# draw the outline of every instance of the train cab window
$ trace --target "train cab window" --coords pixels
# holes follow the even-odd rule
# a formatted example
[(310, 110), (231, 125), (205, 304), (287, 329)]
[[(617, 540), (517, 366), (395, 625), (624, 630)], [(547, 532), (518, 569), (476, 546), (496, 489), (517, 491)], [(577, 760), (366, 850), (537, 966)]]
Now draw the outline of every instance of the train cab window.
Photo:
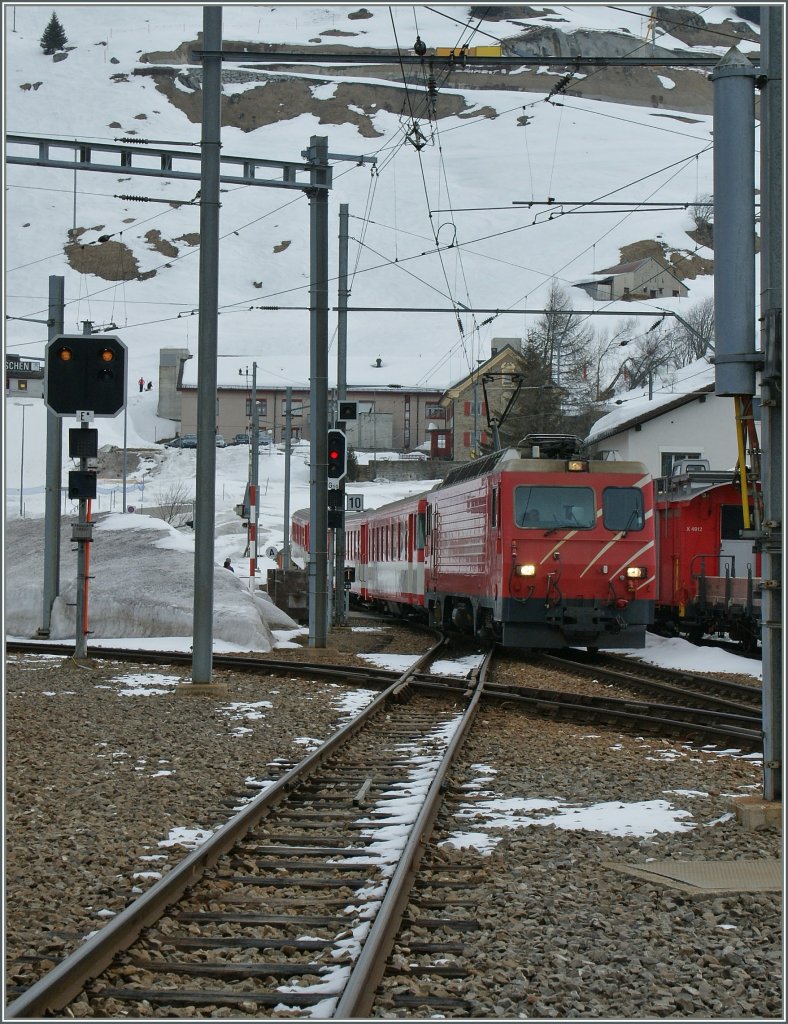
[(553, 530), (558, 529), (592, 529), (595, 525), (594, 491), (589, 487), (543, 486), (518, 486), (515, 490), (514, 512), (516, 526), (527, 529)]
[(609, 530), (630, 532), (642, 530), (645, 522), (642, 491), (638, 488), (626, 487), (608, 487), (603, 490), (602, 498), (603, 510), (603, 525)]
[(424, 550), (426, 537), (426, 532), (425, 513), (418, 513), (416, 523), (416, 550)]
[(498, 487), (493, 487), (491, 493), (491, 526), (495, 528), (498, 524)]
[[(722, 540), (741, 540), (740, 531), (744, 530), (744, 523), (743, 510), (741, 505), (723, 505), (720, 507), (721, 523), (721, 528), (720, 535)], [(751, 522), (754, 517), (754, 509), (750, 505), (750, 514)]]

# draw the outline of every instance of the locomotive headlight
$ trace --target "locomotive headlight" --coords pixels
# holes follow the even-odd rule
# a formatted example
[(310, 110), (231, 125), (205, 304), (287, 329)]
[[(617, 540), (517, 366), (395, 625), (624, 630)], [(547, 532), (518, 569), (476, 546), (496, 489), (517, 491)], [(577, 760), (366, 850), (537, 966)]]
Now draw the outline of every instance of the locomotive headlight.
[(632, 579), (639, 579), (647, 577), (647, 568), (631, 566), (627, 568), (626, 573), (627, 578)]
[(577, 472), (586, 471), (588, 468), (588, 464), (587, 460), (577, 459), (567, 461), (567, 470), (570, 472)]
[(536, 566), (533, 564), (522, 564), (515, 567), (515, 575), (527, 577), (535, 576), (536, 571)]

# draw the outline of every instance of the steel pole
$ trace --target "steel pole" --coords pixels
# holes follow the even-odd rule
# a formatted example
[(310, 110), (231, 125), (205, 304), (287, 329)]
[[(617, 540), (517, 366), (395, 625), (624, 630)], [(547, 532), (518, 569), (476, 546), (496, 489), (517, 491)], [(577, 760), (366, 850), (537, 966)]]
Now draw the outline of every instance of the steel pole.
[[(44, 547), (42, 624), (38, 632), (39, 637), (48, 637), (50, 632), (51, 613), (54, 602), (59, 593), (61, 512), (60, 503), (62, 468), (62, 418), (47, 409)], [(49, 276), (48, 318), (48, 341), (64, 332), (64, 278), (59, 276)]]
[(761, 348), (765, 362), (761, 378), (761, 409), (762, 486), (764, 509), (762, 528), (762, 634), (764, 769), (764, 799), (772, 801), (781, 801), (783, 758), (782, 739), (783, 701), (782, 697), (783, 647), (782, 557), (783, 553), (783, 475), (782, 348), (783, 230), (784, 210), (783, 187), (783, 6), (761, 6), (761, 70), (765, 77), (760, 99), (761, 131)]
[(196, 483), (192, 683), (211, 684), (212, 676), (215, 520), (215, 474), (216, 458), (215, 433), (217, 366), (220, 143), (221, 127), (221, 60), (222, 16), (222, 7), (203, 7), (203, 38), (207, 53), (203, 58), (203, 87), (201, 157), (199, 299), (198, 357), (198, 385)]
[(282, 565), (283, 570), (289, 570), (291, 563), (290, 524), (290, 480), (291, 458), (291, 426), (292, 422), (291, 405), (292, 388), (288, 386), (286, 390), (285, 427), (285, 464), (284, 487), (284, 539)]
[[(348, 233), (349, 211), (348, 204), (341, 204), (339, 215), (338, 292), (337, 339), (338, 337), (337, 366), (337, 428), (344, 430), (346, 425), (339, 417), (339, 404), (347, 398), (347, 309), (349, 294), (347, 274), (348, 270)], [(341, 525), (335, 529), (334, 614), (334, 621), (343, 626), (347, 621), (347, 596), (344, 586), (345, 554), (346, 549), (344, 521), (345, 511), (345, 478), (339, 481)]]
[(308, 604), (309, 610), (309, 647), (326, 647), (327, 567), (327, 395), (328, 337), (328, 190), (314, 186), (330, 184), (327, 137), (312, 136), (309, 149), (302, 153), (311, 165), (309, 197), (310, 209), (310, 501), (310, 547)]
[(714, 92), (714, 250), (715, 392), (717, 396), (753, 395), (755, 391), (755, 155), (754, 81), (757, 73), (749, 62), (734, 47), (719, 63), (711, 76)]
[(252, 372), (251, 411), (251, 450), (250, 455), (251, 461), (250, 488), (253, 488), (254, 502), (254, 508), (253, 519), (251, 523), (253, 530), (250, 573), (253, 590), (257, 572), (258, 558), (259, 495), (259, 420), (257, 404), (257, 363), (253, 362)]

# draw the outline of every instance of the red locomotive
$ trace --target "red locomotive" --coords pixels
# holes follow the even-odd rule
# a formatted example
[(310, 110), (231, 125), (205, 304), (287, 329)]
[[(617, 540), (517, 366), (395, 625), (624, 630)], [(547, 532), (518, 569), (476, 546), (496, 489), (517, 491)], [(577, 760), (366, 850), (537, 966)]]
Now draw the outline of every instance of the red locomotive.
[[(350, 598), (395, 612), (419, 610), (435, 625), (452, 626), (508, 647), (526, 649), (574, 646), (622, 648), (644, 648), (646, 627), (652, 621), (656, 589), (656, 571), (652, 479), (641, 463), (591, 461), (580, 455), (582, 441), (562, 435), (529, 435), (517, 448), (505, 449), (458, 467), (430, 491), (367, 512), (346, 514), (346, 564), (356, 570)], [(293, 526), (294, 543), (306, 548), (305, 515), (296, 513)]]
[[(753, 551), (753, 540), (741, 537), (744, 526), (741, 492), (731, 472), (711, 471), (707, 460), (687, 460), (676, 465), (671, 476), (656, 481), (655, 514), (657, 524), (658, 598), (655, 611), (655, 623), (660, 632), (679, 633), (696, 643), (709, 634), (726, 634), (749, 650), (756, 650), (760, 637), (760, 554)], [(754, 509), (750, 507), (750, 519), (754, 522)]]

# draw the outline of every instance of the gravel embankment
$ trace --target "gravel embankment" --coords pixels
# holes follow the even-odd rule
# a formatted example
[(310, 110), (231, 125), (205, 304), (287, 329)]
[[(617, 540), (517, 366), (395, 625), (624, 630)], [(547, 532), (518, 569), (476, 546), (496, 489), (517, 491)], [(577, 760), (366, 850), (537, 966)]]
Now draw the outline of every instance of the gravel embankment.
[[(453, 790), (479, 780), (468, 799), (538, 797), (584, 807), (608, 801), (628, 805), (661, 800), (689, 813), (690, 830), (635, 836), (535, 825), (517, 830), (454, 818), (440, 822), (445, 832), (483, 831), (500, 840), (489, 855), (461, 851), (475, 866), (480, 932), (474, 934), (470, 984), (481, 1017), (620, 1018), (680, 1017), (781, 1019), (781, 896), (776, 893), (693, 894), (617, 872), (603, 862), (643, 863), (648, 860), (726, 860), (780, 857), (782, 835), (776, 828), (747, 832), (732, 814), (732, 797), (760, 793), (760, 764), (730, 754), (607, 730), (540, 720), (490, 707), (483, 710), (454, 779)], [(174, 697), (170, 681), (159, 695), (123, 696), (132, 676), (189, 678), (189, 671), (96, 661), (87, 669), (64, 657), (9, 656), (6, 677), (6, 983), (29, 984), (53, 963), (24, 957), (60, 957), (141, 891), (185, 853), (184, 846), (161, 846), (175, 829), (209, 829), (222, 822), (248, 778), (267, 779), (267, 763), (279, 758), (300, 760), (306, 751), (305, 737), (325, 739), (344, 717), (339, 697), (353, 688), (296, 678), (215, 671), (215, 680), (228, 683), (228, 698)], [(359, 664), (358, 651), (408, 652), (426, 649), (425, 639), (390, 627), (378, 633), (335, 630), (325, 651), (276, 651), (275, 656)], [(383, 1008), (386, 1016), (425, 1016)]]

